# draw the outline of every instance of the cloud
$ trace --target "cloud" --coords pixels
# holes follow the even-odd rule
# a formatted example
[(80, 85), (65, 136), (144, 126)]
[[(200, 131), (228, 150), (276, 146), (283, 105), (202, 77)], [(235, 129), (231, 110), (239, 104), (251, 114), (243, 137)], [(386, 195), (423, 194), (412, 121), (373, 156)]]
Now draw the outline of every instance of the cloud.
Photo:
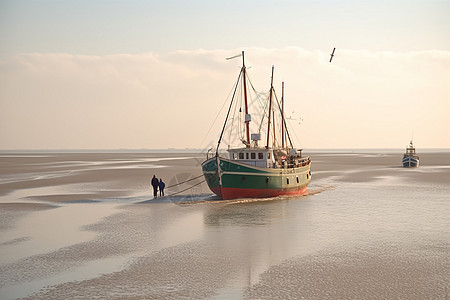
[[(103, 148), (134, 148), (201, 147), (217, 139), (225, 114), (224, 109), (211, 130), (209, 129), (228, 96), (237, 77), (241, 63), (240, 59), (226, 61), (226, 57), (240, 53), (240, 49), (218, 50), (177, 51), (163, 54), (149, 53), (130, 55), (85, 56), (60, 53), (35, 53), (19, 55), (0, 60), (0, 138), (2, 149)], [(280, 49), (246, 48), (246, 62), (252, 81), (257, 89), (267, 91), (269, 87), (271, 66), (275, 65), (274, 81), (276, 90), (281, 90), (281, 81), (286, 81), (287, 109), (303, 119), (303, 123), (291, 122), (304, 148), (327, 147), (401, 147), (407, 143), (413, 130), (418, 144), (423, 147), (450, 147), (450, 129), (448, 117), (449, 106), (450, 52), (436, 50), (400, 53), (337, 49), (332, 63), (328, 63), (329, 53), (290, 47)]]

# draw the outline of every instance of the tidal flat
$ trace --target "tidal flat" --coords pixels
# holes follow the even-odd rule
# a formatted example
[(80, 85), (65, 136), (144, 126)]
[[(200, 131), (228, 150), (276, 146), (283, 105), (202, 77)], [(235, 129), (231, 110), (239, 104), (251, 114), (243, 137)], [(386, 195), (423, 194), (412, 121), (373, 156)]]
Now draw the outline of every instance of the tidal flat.
[[(75, 298), (130, 299), (450, 299), (450, 153), (420, 153), (420, 168), (401, 168), (402, 152), (350, 151), (335, 152), (311, 152), (312, 181), (306, 196), (219, 201), (202, 181), (200, 165), (205, 156), (185, 153), (1, 153), (0, 161), (0, 299), (71, 299)], [(166, 196), (154, 199), (149, 183), (154, 174), (166, 181)]]

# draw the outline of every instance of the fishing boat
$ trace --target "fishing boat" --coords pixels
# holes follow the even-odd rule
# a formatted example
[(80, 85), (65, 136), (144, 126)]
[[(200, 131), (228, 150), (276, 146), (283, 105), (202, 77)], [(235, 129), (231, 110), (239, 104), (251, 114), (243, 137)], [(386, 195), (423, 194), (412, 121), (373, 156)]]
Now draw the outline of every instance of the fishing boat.
[(419, 156), (417, 155), (416, 154), (415, 148), (413, 144), (413, 141), (411, 140), (409, 145), (406, 149), (406, 151), (403, 157), (402, 161), (403, 167), (418, 167), (419, 165)]
[[(242, 53), (229, 59), (242, 56), (242, 67), (235, 85), (225, 121), (214, 153), (211, 148), (208, 152), (206, 160), (202, 164), (202, 170), (206, 181), (211, 191), (222, 199), (274, 197), (284, 195), (301, 195), (306, 193), (308, 185), (311, 179), (311, 161), (309, 157), (302, 155), (302, 150), (294, 147), (289, 132), (284, 111), (284, 82), (282, 86), (282, 94), (281, 101), (278, 100), (273, 84), (273, 66), (269, 92), (258, 93), (253, 86), (247, 73), (243, 50)], [(226, 152), (218, 150), (223, 141), (225, 131), (230, 132)], [(241, 146), (232, 146), (233, 137)], [(253, 115), (249, 114), (252, 108)], [(264, 137), (265, 144), (262, 143)]]

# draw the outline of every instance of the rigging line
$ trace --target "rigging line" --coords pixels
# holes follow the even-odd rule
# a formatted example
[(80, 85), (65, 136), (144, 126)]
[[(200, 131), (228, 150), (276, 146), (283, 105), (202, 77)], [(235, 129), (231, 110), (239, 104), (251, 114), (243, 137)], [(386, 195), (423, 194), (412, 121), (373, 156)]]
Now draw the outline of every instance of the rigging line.
[(259, 131), (260, 133), (264, 122), (265, 117), (266, 118), (268, 118), (268, 112), (267, 114), (269, 102), (267, 98), (264, 100), (267, 100), (262, 107), (263, 111), (260, 125), (259, 126)]
[(190, 187), (178, 192), (165, 196), (168, 197), (176, 195), (188, 190), (193, 188), (194, 187), (199, 185), (205, 182), (206, 181), (205, 179), (200, 182)]
[[(233, 114), (231, 118), (231, 124), (228, 125), (226, 129), (228, 132), (228, 141), (227, 139), (228, 144), (231, 144), (233, 141), (232, 137), (234, 130), (235, 127), (239, 127), (238, 128), (239, 131), (240, 127), (239, 126), (240, 122), (240, 117), (239, 115), (236, 119), (236, 112), (238, 104), (240, 104), (241, 101), (242, 103), (242, 98), (240, 95), (240, 93), (239, 92), (236, 96), (234, 104), (232, 110), (233, 110)], [(236, 89), (240, 90), (242, 89), (242, 85), (241, 82), (238, 82), (238, 88)], [(238, 122), (238, 126), (236, 126), (235, 125), (235, 122)], [(239, 136), (239, 132), (238, 132), (238, 136)]]
[(268, 107), (267, 108), (268, 104), (267, 102), (264, 108), (263, 106), (263, 112), (261, 120), (258, 131), (261, 132), (264, 122), (265, 118), (267, 118), (267, 112), (266, 114)]
[[(244, 91), (243, 85), (241, 81), (240, 84), (239, 88), (241, 91), (237, 96), (237, 100), (235, 103), (234, 111), (233, 113), (233, 117), (235, 118), (237, 113), (237, 126), (235, 126), (237, 128), (236, 133), (239, 140), (241, 140), (242, 135), (243, 136), (242, 132), (241, 123), (241, 114), (240, 114), (242, 111), (238, 111), (238, 105), (240, 109), (241, 110), (242, 110), (242, 103), (244, 99), (243, 99), (242, 95), (242, 91)], [(228, 142), (232, 143), (231, 142), (232, 135), (230, 131), (230, 141)], [(234, 124), (232, 127), (232, 131), (234, 127)]]
[[(264, 107), (262, 99), (264, 98), (268, 98), (268, 92), (258, 92), (253, 85), (251, 81), (249, 81), (249, 83), (256, 97), (256, 101), (258, 102), (259, 106), (259, 108), (263, 108)], [(254, 98), (253, 100), (252, 103), (255, 102)], [(265, 100), (264, 102), (266, 102)]]
[(261, 92), (257, 91), (255, 87), (254, 87), (252, 82), (250, 80), (249, 82), (251, 87), (253, 91), (259, 99), (260, 97), (261, 99), (261, 95), (265, 95), (266, 99), (267, 97), (269, 93), (270, 92)]
[(258, 130), (258, 132), (261, 132), (262, 127), (264, 123), (264, 119), (267, 117), (268, 105), (269, 104), (268, 97), (267, 93), (262, 94), (265, 96), (264, 98), (260, 96), (258, 97), (258, 101), (260, 105), (260, 109), (262, 109), (262, 115)]
[(203, 176), (204, 175), (201, 175), (197, 176), (188, 180), (181, 182), (179, 182), (176, 184), (171, 185), (166, 187), (167, 189), (170, 188), (180, 185), (181, 185), (187, 182), (194, 180)]
[[(266, 99), (267, 97), (269, 92), (261, 92), (257, 91), (255, 87), (253, 85), (252, 81), (250, 80), (250, 76), (247, 74), (248, 81), (251, 87), (251, 88), (255, 94), (258, 100), (262, 98), (263, 97), (260, 95), (265, 95)], [(260, 106), (262, 106), (261, 104)]]
[[(285, 117), (283, 116), (284, 123), (286, 131), (287, 136), (291, 146), (291, 148), (294, 148), (290, 135), (287, 125), (286, 120), (285, 122)], [(281, 113), (281, 110), (282, 112), (281, 106), (278, 100), (279, 99), (275, 99), (278, 101), (276, 102)], [(294, 134), (295, 136), (295, 132), (294, 130)], [(298, 137), (297, 138), (299, 141)]]
[[(275, 129), (278, 127), (279, 123), (279, 122), (278, 118), (275, 121), (275, 113), (278, 112), (276, 107), (274, 107), (273, 112), (273, 147), (278, 147), (279, 145), (279, 141), (277, 137)], [(275, 90), (274, 88), (273, 95), (274, 99), (277, 105), (279, 106), (279, 101)], [(278, 117), (278, 113), (277, 116)]]
[(283, 115), (283, 111), (281, 107), (280, 101), (277, 96), (275, 93), (275, 95), (276, 103), (278, 107), (278, 111), (280, 116), (280, 119), (278, 123), (280, 130), (280, 132), (282, 127), (283, 129), (283, 126), (286, 130), (286, 134), (288, 134), (288, 132), (285, 121), (285, 116)]
[(217, 145), (216, 152), (216, 156), (218, 156), (218, 151), (222, 138), (227, 122), (229, 115), (233, 102), (238, 85), (242, 72), (242, 68), (241, 71), (239, 74), (236, 84), (233, 94), (229, 109), (228, 110), (227, 114), (222, 131), (219, 138)]
[(268, 101), (262, 101), (263, 97), (263, 96), (260, 95), (264, 95), (264, 100), (267, 100), (268, 92), (258, 92), (253, 85), (251, 81), (250, 83), (251, 87), (255, 94), (256, 94), (260, 107), (261, 110), (262, 108), (262, 116), (261, 121), (258, 128), (258, 132), (262, 132), (261, 131), (264, 121), (265, 116), (266, 118), (266, 114), (268, 107)]
[[(246, 94), (245, 86), (243, 82), (241, 85), (243, 93), (241, 94), (240, 99), (239, 109), (238, 128), (238, 136), (240, 141), (242, 142), (245, 140), (246, 126), (245, 122), (242, 121), (245, 120), (245, 94), (243, 98), (242, 96), (245, 92)], [(244, 110), (242, 110), (242, 107), (244, 107)], [(237, 110), (237, 105), (236, 108)]]
[[(293, 131), (294, 135), (296, 138), (301, 148), (303, 148), (303, 146), (295, 131)], [(290, 127), (291, 127), (291, 123), (289, 119), (287, 122), (288, 122)], [(292, 143), (291, 141), (291, 145), (292, 147)], [(288, 135), (289, 137), (289, 134)]]
[[(239, 115), (237, 119), (236, 116), (236, 112), (238, 104), (240, 99), (239, 94), (236, 96), (236, 100), (234, 105), (232, 109), (233, 109), (233, 114), (231, 118), (230, 119), (232, 120), (230, 125), (228, 127), (227, 125), (228, 135), (228, 141), (226, 141), (230, 144), (232, 142), (232, 138), (233, 130), (235, 126), (236, 118), (239, 123)], [(238, 88), (239, 90), (240, 88), (240, 84)]]
[(230, 96), (233, 90), (233, 88), (232, 88), (229, 93), (222, 105), (213, 122), (208, 131), (204, 137), (200, 145), (203, 145), (204, 142), (211, 131), (214, 125), (223, 109), (226, 103), (227, 103)]
[(269, 92), (258, 92), (254, 86), (248, 75), (248, 81), (250, 85), (251, 89), (252, 89), (256, 96), (256, 101), (257, 101), (259, 105), (259, 109), (263, 110), (262, 111), (262, 115), (260, 123), (258, 127), (258, 133), (260, 133), (264, 124), (264, 120), (267, 116), (268, 105), (268, 101), (267, 100)]
[[(285, 126), (287, 137), (291, 146), (291, 148), (294, 148), (290, 135), (290, 132), (288, 128), (291, 127), (292, 127), (289, 121), (289, 127), (287, 126), (286, 119), (285, 120)], [(301, 147), (302, 148), (303, 148), (301, 144), (300, 140), (296, 134), (295, 130), (292, 130), (299, 143)]]
[(261, 113), (262, 110), (262, 115), (266, 114), (265, 113), (265, 109), (267, 102), (268, 97), (267, 93), (257, 93), (255, 99), (253, 99), (253, 102), (256, 102), (255, 106), (258, 110), (258, 113)]

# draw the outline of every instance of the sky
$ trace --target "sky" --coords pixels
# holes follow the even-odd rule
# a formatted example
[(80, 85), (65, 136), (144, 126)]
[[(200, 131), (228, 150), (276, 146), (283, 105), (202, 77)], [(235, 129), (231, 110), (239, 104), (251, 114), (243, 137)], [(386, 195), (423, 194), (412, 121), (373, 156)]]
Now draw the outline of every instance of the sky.
[[(308, 1), (252, 1), (248, 0), (210, 1), (77, 0), (0, 0), (0, 150), (27, 149), (121, 149), (207, 148), (216, 143), (226, 112), (223, 107), (240, 70), (241, 61), (224, 59), (244, 51), (249, 74), (256, 88), (266, 92), (270, 86), (270, 68), (275, 65), (274, 86), (280, 91), (281, 81), (285, 82), (286, 109), (292, 118), (290, 126), (295, 135), (294, 142), (305, 148), (404, 148), (413, 136), (417, 148), (450, 148), (450, 0), (332, 1), (328, 0)], [(329, 55), (335, 46), (337, 53), (330, 64)]]

